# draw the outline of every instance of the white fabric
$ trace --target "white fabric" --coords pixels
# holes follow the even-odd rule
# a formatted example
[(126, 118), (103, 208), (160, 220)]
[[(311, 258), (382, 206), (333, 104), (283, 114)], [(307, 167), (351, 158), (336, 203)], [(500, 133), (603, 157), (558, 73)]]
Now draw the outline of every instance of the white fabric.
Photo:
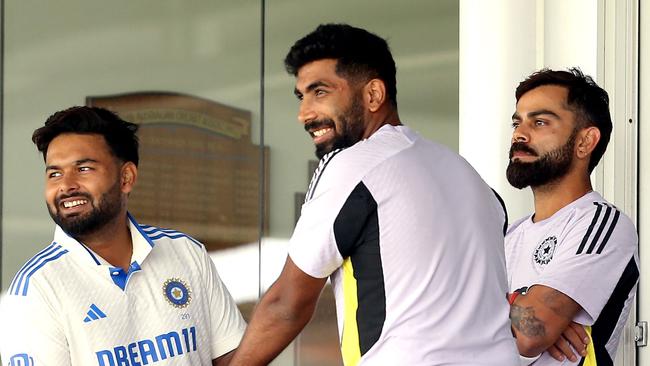
[(330, 157), (326, 168), (316, 174), (312, 181), (313, 196), (303, 205), (301, 216), (290, 241), (289, 255), (299, 268), (309, 275), (321, 278), (331, 275), (337, 304), (337, 313), (340, 333), (345, 327), (344, 321), (352, 314), (345, 314), (342, 265), (345, 258), (337, 247), (334, 224), (351, 192), (360, 184), (364, 185), (377, 203), (380, 251), (385, 291), (386, 316), (379, 339), (361, 358), (359, 365), (429, 365), (438, 364), (479, 365), (519, 365), (519, 360), (510, 330), (509, 309), (506, 299), (507, 288), (503, 248), (504, 212), (495, 195), (472, 168), (458, 155), (441, 146), (423, 139), (406, 127), (385, 125), (370, 137)]
[[(547, 219), (534, 223), (531, 215), (517, 221), (509, 227), (506, 237), (506, 259), (510, 292), (535, 285), (542, 285), (556, 289), (575, 300), (583, 309), (573, 320), (579, 323), (590, 326), (596, 322), (630, 261), (634, 261), (633, 266), (638, 268), (638, 256), (637, 235), (633, 224), (629, 218), (614, 207), (606, 201), (596, 192), (591, 192), (566, 206)], [(607, 314), (603, 316), (618, 318), (618, 325), (607, 342), (607, 351), (613, 360), (623, 325), (627, 318), (636, 290), (635, 284), (627, 295), (622, 312), (615, 314)], [(553, 359), (548, 353), (544, 353), (534, 365), (569, 365), (578, 364), (570, 361), (559, 362)]]
[[(17, 365), (73, 365), (77, 366), (100, 365), (208, 365), (214, 359), (237, 347), (245, 329), (245, 324), (234, 302), (219, 277), (202, 244), (181, 233), (138, 224), (131, 217), (130, 228), (133, 243), (132, 264), (128, 275), (111, 266), (103, 259), (56, 227), (53, 244), (37, 255), (20, 270), (2, 301), (2, 337), (0, 346), (3, 362), (7, 363), (13, 358)], [(169, 286), (168, 291), (180, 297), (179, 306), (175, 307), (162, 288), (168, 280), (178, 281), (188, 291), (184, 292), (177, 287)], [(125, 285), (119, 286), (119, 277)]]

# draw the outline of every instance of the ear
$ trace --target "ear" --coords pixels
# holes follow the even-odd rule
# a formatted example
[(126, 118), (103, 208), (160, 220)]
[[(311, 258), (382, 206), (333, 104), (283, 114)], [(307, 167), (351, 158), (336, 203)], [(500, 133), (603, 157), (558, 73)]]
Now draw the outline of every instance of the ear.
[(585, 128), (579, 133), (576, 144), (576, 153), (578, 158), (583, 159), (589, 157), (597, 145), (600, 140), (600, 131), (597, 127), (592, 126)]
[(383, 81), (379, 79), (373, 79), (367, 82), (363, 90), (364, 95), (364, 99), (368, 108), (369, 112), (375, 112), (379, 110), (381, 106), (385, 103), (387, 98), (385, 85)]
[(133, 189), (137, 180), (137, 166), (132, 162), (127, 162), (122, 165), (120, 175), (120, 179), (121, 191), (126, 194), (130, 193)]

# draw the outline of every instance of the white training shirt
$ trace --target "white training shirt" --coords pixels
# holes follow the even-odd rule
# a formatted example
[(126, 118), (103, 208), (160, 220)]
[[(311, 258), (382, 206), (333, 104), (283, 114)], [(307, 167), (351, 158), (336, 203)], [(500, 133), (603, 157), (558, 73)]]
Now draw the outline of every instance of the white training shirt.
[(28, 261), (16, 275), (3, 301), (0, 349), (3, 361), (11, 365), (62, 366), (210, 365), (211, 360), (237, 348), (246, 326), (233, 300), (220, 279), (203, 245), (192, 238), (180, 232), (138, 224), (129, 216), (133, 248), (132, 263), (128, 273), (111, 265), (84, 245), (69, 236), (57, 225), (53, 243)]
[(323, 278), (331, 275), (335, 294), (344, 365), (518, 365), (519, 360), (510, 327), (503, 241), (505, 216), (503, 208), (492, 191), (466, 161), (446, 148), (423, 139), (407, 127), (385, 125), (370, 137), (344, 150), (336, 150), (324, 156), (312, 179), (300, 217), (290, 242), (289, 256), (301, 270), (314, 277)]
[(592, 339), (588, 348), (588, 356), (582, 361), (572, 362), (568, 360), (561, 362), (555, 360), (546, 352), (533, 365), (573, 365), (582, 362), (584, 366), (591, 365), (594, 360), (600, 365), (612, 365), (623, 327), (627, 319), (634, 297), (639, 276), (637, 235), (633, 224), (630, 219), (596, 192), (590, 192), (566, 206), (547, 219), (534, 223), (531, 215), (521, 219), (510, 226), (506, 236), (506, 258), (510, 292), (541, 284), (555, 289), (574, 299), (583, 308), (573, 321), (588, 326)]

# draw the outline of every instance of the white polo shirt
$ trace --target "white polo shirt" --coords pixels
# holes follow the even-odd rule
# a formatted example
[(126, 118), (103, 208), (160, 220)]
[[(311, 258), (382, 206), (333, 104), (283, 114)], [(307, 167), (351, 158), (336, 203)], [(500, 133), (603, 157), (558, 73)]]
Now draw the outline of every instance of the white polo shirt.
[(609, 203), (597, 192), (590, 192), (566, 206), (547, 219), (534, 223), (531, 215), (518, 220), (509, 227), (506, 237), (506, 258), (510, 292), (528, 288), (534, 285), (542, 285), (556, 289), (576, 301), (582, 308), (573, 321), (588, 326), (592, 340), (589, 345), (587, 357), (574, 363), (568, 360), (558, 362), (545, 352), (533, 365), (572, 365), (577, 364), (592, 365), (594, 360), (599, 365), (612, 365), (622, 331), (634, 299), (639, 276), (637, 235), (632, 221), (613, 205)]
[(87, 247), (69, 236), (57, 225), (53, 243), (28, 261), (16, 275), (7, 293), (3, 298), (0, 349), (4, 362), (13, 365), (135, 366), (140, 365), (208, 365), (214, 359), (237, 347), (245, 329), (245, 323), (201, 243), (182, 233), (139, 224), (129, 216), (133, 248), (132, 263), (127, 273), (111, 265)]
[(331, 276), (335, 295), (343, 358), (346, 366), (363, 365), (518, 365), (519, 360), (510, 327), (503, 241), (504, 211), (493, 192), (464, 159), (445, 148), (421, 138), (407, 127), (385, 125), (369, 138), (341, 151), (335, 151), (323, 157), (310, 185), (300, 217), (290, 242), (289, 255), (300, 269), (311, 276), (321, 278)]

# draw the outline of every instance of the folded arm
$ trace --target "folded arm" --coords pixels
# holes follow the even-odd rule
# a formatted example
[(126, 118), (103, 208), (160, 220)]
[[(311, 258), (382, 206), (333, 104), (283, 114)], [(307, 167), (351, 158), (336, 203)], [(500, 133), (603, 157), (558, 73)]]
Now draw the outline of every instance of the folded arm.
[(568, 296), (552, 288), (541, 285), (536, 285), (531, 287), (525, 295), (518, 296), (511, 306), (510, 315), (513, 332), (516, 337), (517, 346), (520, 354), (529, 357), (537, 356), (555, 344), (570, 324), (572, 320), (581, 309), (580, 305)]

